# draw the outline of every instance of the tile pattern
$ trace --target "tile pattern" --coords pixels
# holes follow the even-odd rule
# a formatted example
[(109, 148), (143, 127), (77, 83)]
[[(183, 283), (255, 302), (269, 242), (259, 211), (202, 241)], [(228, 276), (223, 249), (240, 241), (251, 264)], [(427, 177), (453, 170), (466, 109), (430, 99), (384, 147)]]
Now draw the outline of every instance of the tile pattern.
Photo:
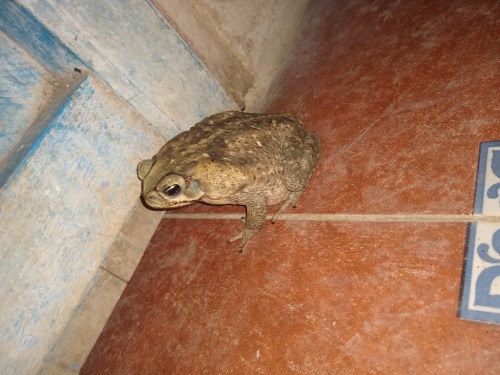
[[(460, 315), (467, 319), (500, 323), (500, 221), (495, 222), (480, 222), (471, 224), (469, 230), (469, 237), (465, 269), (464, 286)], [(474, 213), (479, 215), (492, 216), (500, 218), (500, 202), (499, 198), (500, 178), (500, 142), (486, 142), (481, 145), (480, 158), (477, 181), (475, 205)]]
[[(398, 2), (317, 0), (311, 3), (295, 44), (261, 109), (267, 112), (291, 112), (303, 118), (307, 127), (320, 133), (323, 155), (319, 166), (293, 214), (322, 214), (401, 215), (406, 222), (347, 222), (280, 221), (274, 225), (268, 222), (241, 256), (236, 253), (237, 246), (225, 242), (242, 228), (238, 220), (196, 220), (164, 219), (80, 374), (356, 374), (360, 373), (459, 374), (500, 374), (500, 327), (463, 320), (458, 317), (467, 222), (446, 222), (444, 214), (469, 218), (473, 210), (479, 143), (500, 139), (500, 58), (499, 3), (493, 0), (467, 1)], [(243, 213), (242, 208), (193, 205), (173, 213)], [(435, 223), (411, 222), (425, 214), (435, 218)]]

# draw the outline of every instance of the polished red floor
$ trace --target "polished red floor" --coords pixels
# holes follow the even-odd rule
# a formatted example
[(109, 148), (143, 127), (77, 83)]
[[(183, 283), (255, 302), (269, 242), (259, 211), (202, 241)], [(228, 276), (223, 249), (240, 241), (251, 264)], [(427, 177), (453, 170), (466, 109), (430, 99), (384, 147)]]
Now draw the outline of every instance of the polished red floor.
[[(308, 128), (318, 131), (324, 148), (320, 164), (294, 213), (309, 214), (404, 214), (407, 222), (370, 222), (292, 221), (268, 222), (240, 256), (236, 245), (225, 242), (244, 225), (236, 220), (198, 220), (164, 219), (80, 374), (500, 374), (500, 327), (457, 319), (467, 224), (439, 222), (439, 215), (470, 215), (473, 207), (479, 142), (500, 139), (500, 3), (496, 1), (312, 1), (294, 45), (267, 99), (266, 112), (290, 112), (303, 118)], [(244, 212), (240, 209), (192, 205), (181, 212)], [(412, 222), (411, 215), (436, 214), (436, 223)]]

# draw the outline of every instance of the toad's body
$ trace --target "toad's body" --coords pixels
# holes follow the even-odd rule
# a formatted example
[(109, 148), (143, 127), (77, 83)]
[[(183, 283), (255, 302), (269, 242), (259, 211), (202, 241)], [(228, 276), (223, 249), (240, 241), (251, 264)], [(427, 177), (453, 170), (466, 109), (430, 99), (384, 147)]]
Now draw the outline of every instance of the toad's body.
[(153, 208), (165, 209), (180, 207), (199, 201), (219, 205), (230, 204), (245, 205), (247, 209), (246, 225), (243, 231), (230, 241), (242, 238), (241, 251), (248, 239), (261, 229), (267, 213), (267, 205), (282, 204), (276, 215), (280, 213), (290, 204), (294, 205), (307, 184), (320, 156), (319, 139), (315, 133), (306, 131), (298, 118), (285, 114), (251, 114), (233, 111), (229, 111), (210, 116), (187, 131), (181, 133), (172, 139), (150, 160), (140, 161), (138, 168), (138, 174), (143, 183), (142, 195), (146, 204)]

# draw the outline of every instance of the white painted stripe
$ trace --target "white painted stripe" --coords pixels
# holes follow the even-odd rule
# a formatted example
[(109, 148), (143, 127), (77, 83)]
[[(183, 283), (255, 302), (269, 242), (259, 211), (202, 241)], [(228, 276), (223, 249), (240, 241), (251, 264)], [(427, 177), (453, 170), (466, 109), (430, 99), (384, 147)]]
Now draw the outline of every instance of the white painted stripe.
[[(303, 221), (350, 222), (448, 222), (452, 223), (465, 222), (500, 222), (500, 216), (472, 215), (442, 215), (420, 214), (411, 215), (409, 214), (333, 214), (283, 214), (278, 217), (278, 221)], [(166, 213), (163, 218), (170, 219), (183, 219), (206, 220), (240, 220), (245, 214), (192, 213), (188, 214), (176, 213)], [(272, 215), (268, 215), (267, 220), (271, 219)]]

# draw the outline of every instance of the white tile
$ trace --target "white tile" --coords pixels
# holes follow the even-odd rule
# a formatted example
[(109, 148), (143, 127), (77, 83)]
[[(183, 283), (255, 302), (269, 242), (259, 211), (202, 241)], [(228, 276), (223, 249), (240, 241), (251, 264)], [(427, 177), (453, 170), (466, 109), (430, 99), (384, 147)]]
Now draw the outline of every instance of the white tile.
[[(459, 313), (460, 317), (466, 319), (500, 324), (500, 223), (478, 221), (469, 225), (469, 239), (467, 245), (461, 308)], [(500, 216), (500, 142), (489, 142), (481, 144), (478, 173), (476, 185), (476, 194), (474, 211), (476, 215)]]

